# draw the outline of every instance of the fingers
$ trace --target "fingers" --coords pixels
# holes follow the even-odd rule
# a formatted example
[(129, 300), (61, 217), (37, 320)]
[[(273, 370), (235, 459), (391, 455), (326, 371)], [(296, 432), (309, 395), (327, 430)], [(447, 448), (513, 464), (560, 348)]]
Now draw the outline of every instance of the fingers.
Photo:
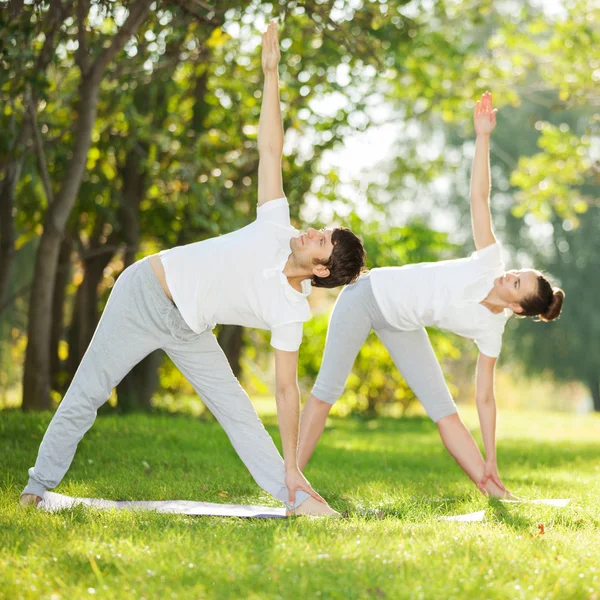
[(493, 102), (493, 98), (490, 92), (486, 91), (481, 97), (481, 99), (476, 102), (475, 107), (475, 116), (484, 113), (490, 115), (490, 119), (495, 117), (495, 113), (497, 112), (497, 109), (492, 109)]
[(323, 497), (322, 497), (314, 490), (310, 486), (303, 490), (308, 493), (314, 498), (320, 502), (327, 504), (327, 503)]
[(265, 33), (268, 37), (269, 42), (272, 44), (276, 44), (278, 43), (277, 34), (277, 25), (275, 21), (271, 21), (269, 24)]
[(294, 506), (296, 497), (296, 489), (294, 488), (290, 488), (289, 491), (289, 502), (291, 506)]
[(491, 476), (492, 481), (499, 487), (502, 491), (507, 492), (507, 490), (505, 486), (504, 486), (498, 476)]

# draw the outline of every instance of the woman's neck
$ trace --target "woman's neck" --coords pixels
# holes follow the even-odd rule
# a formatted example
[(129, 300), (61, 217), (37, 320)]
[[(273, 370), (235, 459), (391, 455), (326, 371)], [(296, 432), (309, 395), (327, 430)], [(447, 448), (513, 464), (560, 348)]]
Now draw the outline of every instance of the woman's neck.
[(504, 311), (504, 309), (508, 307), (507, 303), (499, 298), (496, 293), (494, 287), (486, 297), (479, 303), (482, 305), (493, 313), (498, 314)]

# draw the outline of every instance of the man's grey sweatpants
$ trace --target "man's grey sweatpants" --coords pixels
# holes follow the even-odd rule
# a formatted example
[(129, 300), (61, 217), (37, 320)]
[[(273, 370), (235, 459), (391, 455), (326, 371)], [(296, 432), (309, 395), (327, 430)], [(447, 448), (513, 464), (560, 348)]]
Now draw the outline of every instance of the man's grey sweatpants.
[[(235, 449), (259, 486), (279, 500), (288, 504), (284, 464), (278, 451), (255, 411), (249, 398), (234, 375), (224, 354), (210, 330), (197, 334), (188, 327), (177, 308), (165, 294), (152, 270), (148, 260), (144, 259), (127, 268), (117, 280), (93, 337), (71, 384), (49, 426), (41, 444), (35, 466), (29, 470), (29, 481), (23, 492), (43, 496), (44, 491), (58, 486), (72, 462), (78, 443), (94, 422), (98, 408), (107, 401), (113, 389), (133, 367), (152, 351), (162, 348), (189, 381), (225, 430)], [(297, 492), (294, 508), (309, 497), (305, 492)]]
[(346, 382), (358, 353), (373, 328), (385, 346), (401, 374), (434, 422), (457, 412), (456, 406), (449, 391), (425, 329), (406, 331), (397, 329), (388, 323), (381, 311), (374, 296), (368, 273), (351, 285), (345, 287), (338, 297), (330, 319), (325, 350), (319, 374), (311, 393), (318, 399), (333, 404), (342, 395)]

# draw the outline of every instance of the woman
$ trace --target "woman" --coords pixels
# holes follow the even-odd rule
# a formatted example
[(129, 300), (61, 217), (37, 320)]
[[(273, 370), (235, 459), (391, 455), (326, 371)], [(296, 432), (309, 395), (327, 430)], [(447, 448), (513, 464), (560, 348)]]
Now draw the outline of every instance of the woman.
[[(324, 428), (329, 411), (342, 392), (356, 356), (370, 331), (374, 329), (388, 350), (399, 370), (436, 424), (446, 448), (481, 491), (496, 496), (509, 495), (498, 475), (495, 438), (496, 412), (494, 393), (494, 372), (506, 321), (513, 313), (549, 321), (559, 317), (564, 297), (563, 291), (553, 287), (542, 273), (531, 269), (504, 271), (500, 246), (493, 233), (490, 213), (489, 138), (496, 124), (496, 110), (492, 108), (492, 96), (487, 91), (476, 104), (474, 115), (476, 142), (471, 185), (471, 215), (476, 251), (470, 258), (375, 269), (342, 291), (332, 312), (323, 361), (318, 378), (303, 412), (299, 442), (299, 468), (304, 469)], [(472, 437), (460, 419), (425, 331), (425, 326), (436, 326), (475, 340), (479, 350), (476, 381), (476, 400), (486, 457), (485, 461)]]

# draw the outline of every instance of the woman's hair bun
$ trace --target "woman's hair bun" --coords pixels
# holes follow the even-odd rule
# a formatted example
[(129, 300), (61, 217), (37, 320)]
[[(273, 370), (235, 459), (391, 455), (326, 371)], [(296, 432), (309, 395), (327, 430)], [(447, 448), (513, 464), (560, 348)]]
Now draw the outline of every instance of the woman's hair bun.
[(560, 315), (562, 308), (565, 295), (562, 289), (558, 288), (553, 288), (553, 296), (549, 307), (544, 313), (540, 314), (540, 319), (546, 322), (551, 321), (557, 319)]

